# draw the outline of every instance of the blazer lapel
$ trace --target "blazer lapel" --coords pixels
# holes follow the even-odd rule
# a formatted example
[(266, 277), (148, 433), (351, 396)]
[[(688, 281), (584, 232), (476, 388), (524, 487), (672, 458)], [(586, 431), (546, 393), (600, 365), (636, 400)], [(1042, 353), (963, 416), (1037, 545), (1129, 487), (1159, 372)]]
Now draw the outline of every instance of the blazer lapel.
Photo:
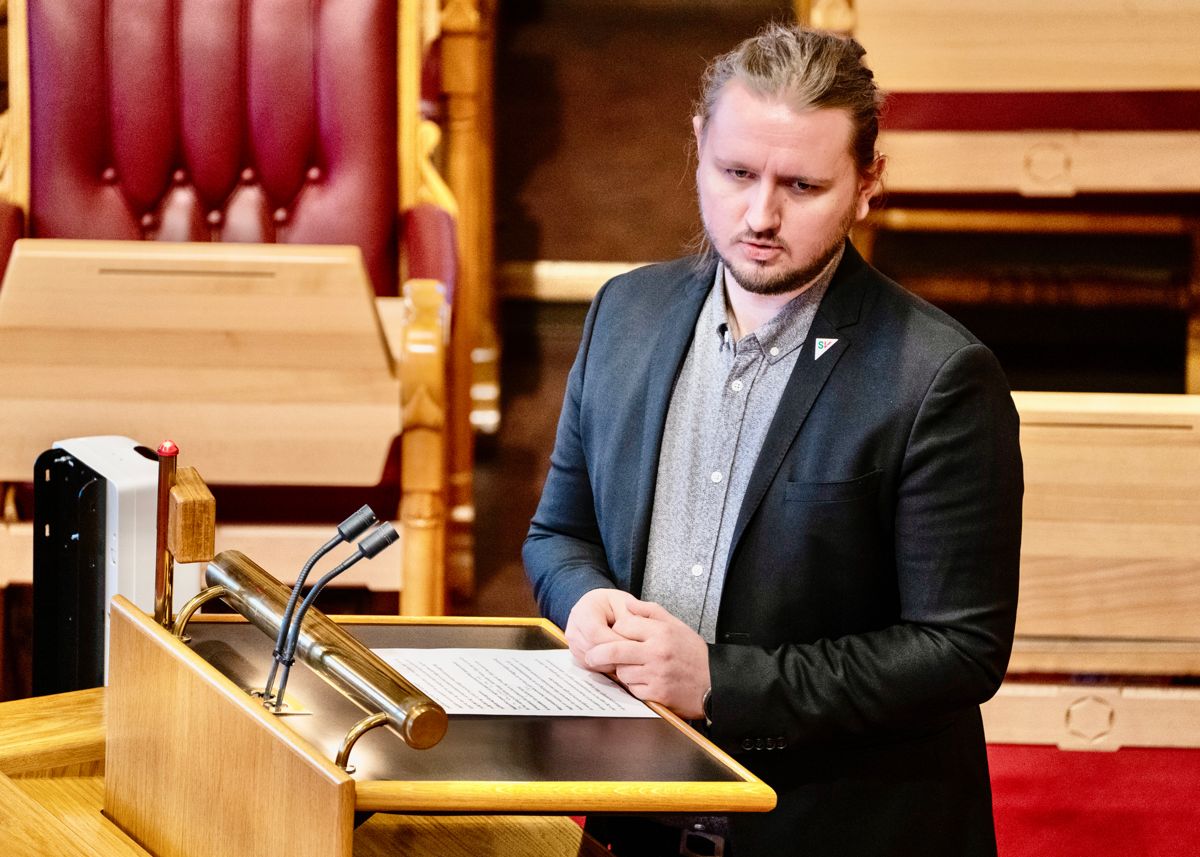
[(692, 275), (679, 291), (675, 302), (663, 314), (664, 324), (656, 341), (649, 352), (650, 367), (648, 371), (643, 430), (639, 461), (637, 498), (639, 503), (633, 520), (634, 530), (630, 545), (631, 592), (640, 595), (645, 566), (658, 465), (665, 422), (675, 382), (690, 347), (700, 311), (715, 279), (716, 267), (714, 263)]
[(869, 279), (870, 269), (848, 241), (843, 258), (821, 303), (791, 376), (785, 388), (751, 475), (736, 524), (727, 560), (731, 560), (744, 532), (806, 419), (815, 400), (841, 358), (852, 345), (852, 329), (859, 319)]

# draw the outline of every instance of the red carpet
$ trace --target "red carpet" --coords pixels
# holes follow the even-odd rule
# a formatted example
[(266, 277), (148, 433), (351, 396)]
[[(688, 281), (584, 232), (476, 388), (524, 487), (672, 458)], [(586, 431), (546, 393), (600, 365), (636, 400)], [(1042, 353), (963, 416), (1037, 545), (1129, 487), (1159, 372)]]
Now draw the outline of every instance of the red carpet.
[(1200, 854), (1200, 750), (1123, 749), (1116, 752), (1069, 752), (1050, 747), (1007, 745), (988, 745), (1000, 857), (1128, 857), (1150, 855), (1157, 857), (1194, 857)]

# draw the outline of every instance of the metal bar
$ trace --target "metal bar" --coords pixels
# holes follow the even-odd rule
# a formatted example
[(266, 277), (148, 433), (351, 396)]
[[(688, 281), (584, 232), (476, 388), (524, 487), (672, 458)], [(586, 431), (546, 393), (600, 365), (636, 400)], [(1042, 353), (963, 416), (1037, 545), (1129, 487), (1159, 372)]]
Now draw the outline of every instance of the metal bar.
[[(342, 691), (367, 711), (386, 713), (391, 728), (410, 746), (421, 750), (440, 742), (447, 728), (447, 717), (443, 708), (396, 672), (368, 648), (318, 610), (312, 609), (306, 614), (298, 639), (296, 655), (319, 675)], [(276, 639), (290, 590), (242, 553), (233, 550), (220, 553), (206, 566), (205, 581), (208, 586), (224, 586), (228, 592), (222, 599), (272, 639)]]

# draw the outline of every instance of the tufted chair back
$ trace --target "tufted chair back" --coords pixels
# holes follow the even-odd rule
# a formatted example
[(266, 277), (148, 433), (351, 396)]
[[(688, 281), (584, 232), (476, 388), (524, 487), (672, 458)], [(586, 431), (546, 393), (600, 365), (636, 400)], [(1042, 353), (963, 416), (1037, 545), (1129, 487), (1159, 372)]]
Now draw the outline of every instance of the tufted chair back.
[(400, 220), (397, 169), (397, 4), (383, 0), (28, 0), (31, 128), (29, 234), (35, 237), (345, 244), (360, 246), (377, 294), (396, 294)]

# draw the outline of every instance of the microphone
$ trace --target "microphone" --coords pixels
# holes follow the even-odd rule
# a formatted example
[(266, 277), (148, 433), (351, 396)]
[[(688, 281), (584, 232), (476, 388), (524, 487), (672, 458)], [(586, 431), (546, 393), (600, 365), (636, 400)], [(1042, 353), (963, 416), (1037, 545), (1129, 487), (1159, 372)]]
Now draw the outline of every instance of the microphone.
[(364, 505), (337, 526), (337, 534), (317, 550), (304, 565), (296, 581), (282, 616), (274, 648), (272, 665), (262, 695), (264, 701), (271, 701), (274, 682), (288, 634), (294, 609), (307, 577), (317, 562), (339, 544), (352, 542), (369, 529), (376, 522), (376, 515), (368, 505)]
[(283, 665), (278, 692), (275, 698), (275, 711), (281, 707), (304, 617), (315, 599), (329, 582), (362, 559), (371, 559), (400, 538), (391, 523), (385, 522), (359, 541), (354, 553), (320, 578), (313, 586), (296, 612), (294, 620), (290, 624), (287, 640), (279, 661)]

